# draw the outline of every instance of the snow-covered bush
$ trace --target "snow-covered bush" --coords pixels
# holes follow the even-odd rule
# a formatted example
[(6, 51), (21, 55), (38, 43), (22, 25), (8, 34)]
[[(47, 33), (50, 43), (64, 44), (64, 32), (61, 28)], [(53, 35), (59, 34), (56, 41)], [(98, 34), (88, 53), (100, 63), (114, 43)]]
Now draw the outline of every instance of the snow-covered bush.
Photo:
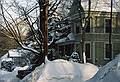
[(1, 64), (1, 69), (3, 69), (7, 71), (11, 71), (10, 72), (14, 69), (14, 65), (13, 61), (2, 61)]
[(1, 67), (1, 69), (3, 69), (7, 71), (11, 71), (14, 70), (15, 67), (20, 66), (18, 67), (23, 67), (23, 66), (32, 64), (32, 59), (34, 58), (34, 54), (29, 51), (21, 49), (12, 49), (7, 52), (9, 53), (7, 53), (2, 57), (1, 58), (1, 63), (0, 61)]
[(69, 61), (78, 62), (80, 62), (80, 58), (78, 53), (77, 52), (73, 52), (70, 57)]

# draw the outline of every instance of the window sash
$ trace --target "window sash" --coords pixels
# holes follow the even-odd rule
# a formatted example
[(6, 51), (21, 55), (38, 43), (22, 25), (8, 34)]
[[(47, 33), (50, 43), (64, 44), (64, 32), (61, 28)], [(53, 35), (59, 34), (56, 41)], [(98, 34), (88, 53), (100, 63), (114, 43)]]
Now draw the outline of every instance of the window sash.
[(112, 51), (111, 52), (109, 48), (111, 47), (109, 46), (113, 46), (109, 44), (105, 44), (105, 54), (104, 58), (107, 59), (111, 59), (112, 57), (113, 56), (109, 54), (113, 52)]
[(109, 33), (110, 31), (110, 23), (111, 19), (105, 19), (105, 33)]
[(91, 48), (90, 43), (86, 43), (85, 46), (85, 53), (87, 60), (89, 58), (90, 59), (91, 58), (91, 54), (89, 53), (91, 53), (90, 48), (90, 46)]

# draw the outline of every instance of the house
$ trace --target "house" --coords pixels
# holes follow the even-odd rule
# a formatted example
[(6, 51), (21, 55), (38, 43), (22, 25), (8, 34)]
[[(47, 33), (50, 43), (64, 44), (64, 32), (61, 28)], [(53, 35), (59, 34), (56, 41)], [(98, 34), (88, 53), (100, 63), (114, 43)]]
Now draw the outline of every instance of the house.
[[(120, 53), (120, 13), (118, 9), (119, 8), (114, 8), (117, 6), (113, 6), (112, 19), (112, 33), (111, 37), (112, 49), (112, 55), (108, 54), (110, 53), (109, 48), (109, 41), (110, 23), (110, 1), (109, 3), (105, 0), (99, 1), (99, 0), (96, 2), (97, 1), (92, 1), (91, 4), (90, 21), (87, 27), (86, 28), (84, 37), (85, 41), (84, 45), (85, 53), (87, 61), (98, 65), (103, 65), (105, 64), (112, 59), (118, 54)], [(78, 6), (78, 7), (83, 7), (84, 10), (81, 9), (83, 8), (80, 8), (81, 11), (79, 12), (78, 8), (75, 7), (80, 3), (77, 3), (77, 0), (74, 0), (72, 5), (70, 14), (71, 22), (71, 31), (74, 35), (75, 40), (73, 41), (71, 41), (71, 40), (59, 43), (58, 42), (58, 47), (57, 49), (58, 53), (63, 55), (67, 54), (68, 55), (72, 54), (73, 51), (75, 51), (80, 54), (80, 58), (82, 59), (82, 42), (81, 44), (82, 36), (82, 27), (83, 23), (80, 19), (81, 17), (81, 19), (87, 16), (88, 14), (88, 0), (81, 0), (82, 2), (81, 1), (82, 6)]]

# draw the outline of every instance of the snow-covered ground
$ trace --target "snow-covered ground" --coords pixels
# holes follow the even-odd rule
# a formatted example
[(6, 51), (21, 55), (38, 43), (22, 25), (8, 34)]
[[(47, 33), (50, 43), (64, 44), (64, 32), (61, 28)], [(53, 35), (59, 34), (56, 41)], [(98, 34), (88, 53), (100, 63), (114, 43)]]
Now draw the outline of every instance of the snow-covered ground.
[(37, 67), (36, 68), (34, 71), (26, 76), (21, 80), (18, 82), (36, 82), (40, 75), (41, 75), (44, 68), (44, 64), (41, 65)]
[(0, 82), (120, 82), (120, 55), (113, 60), (108, 63), (105, 66), (101, 67), (98, 71), (98, 67), (92, 64), (88, 63), (82, 64), (74, 62), (67, 61), (65, 60), (59, 59), (52, 61), (48, 61), (47, 59), (46, 64), (43, 64), (35, 69), (32, 73), (29, 74), (21, 80), (16, 77), (17, 73), (17, 71), (20, 69), (24, 69), (20, 67), (15, 68), (13, 72), (9, 72), (2, 70), (0, 70)]
[(101, 68), (95, 76), (91, 79), (86, 82), (120, 82), (120, 55), (118, 55), (118, 57), (113, 60)]
[(43, 71), (41, 76), (39, 78), (37, 82), (120, 82), (120, 55), (117, 56), (117, 57), (108, 63), (104, 66), (100, 68), (98, 72), (97, 73), (98, 68), (95, 66), (89, 63), (84, 64), (80, 64), (72, 62), (70, 62), (63, 60), (57, 60), (50, 62), (45, 65), (44, 71)]
[(17, 73), (18, 70), (14, 70), (13, 72), (3, 71), (5, 70), (0, 70), (0, 82), (19, 82), (20, 79), (16, 77)]
[(98, 69), (98, 67), (94, 65), (89, 63), (83, 64), (81, 64), (73, 62), (66, 61), (66, 60), (59, 59), (57, 60), (51, 61), (46, 63), (41, 75), (37, 81), (38, 82), (83, 82), (91, 78), (97, 73)]

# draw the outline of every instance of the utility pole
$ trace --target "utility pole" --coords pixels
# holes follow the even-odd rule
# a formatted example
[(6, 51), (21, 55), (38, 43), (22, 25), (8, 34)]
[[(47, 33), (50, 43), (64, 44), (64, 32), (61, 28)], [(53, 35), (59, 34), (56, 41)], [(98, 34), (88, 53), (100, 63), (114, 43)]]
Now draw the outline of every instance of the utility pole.
[(111, 0), (111, 6), (110, 19), (110, 25), (109, 38), (109, 48), (110, 60), (112, 59), (112, 40), (111, 42), (112, 36), (112, 12), (113, 4), (113, 0)]

